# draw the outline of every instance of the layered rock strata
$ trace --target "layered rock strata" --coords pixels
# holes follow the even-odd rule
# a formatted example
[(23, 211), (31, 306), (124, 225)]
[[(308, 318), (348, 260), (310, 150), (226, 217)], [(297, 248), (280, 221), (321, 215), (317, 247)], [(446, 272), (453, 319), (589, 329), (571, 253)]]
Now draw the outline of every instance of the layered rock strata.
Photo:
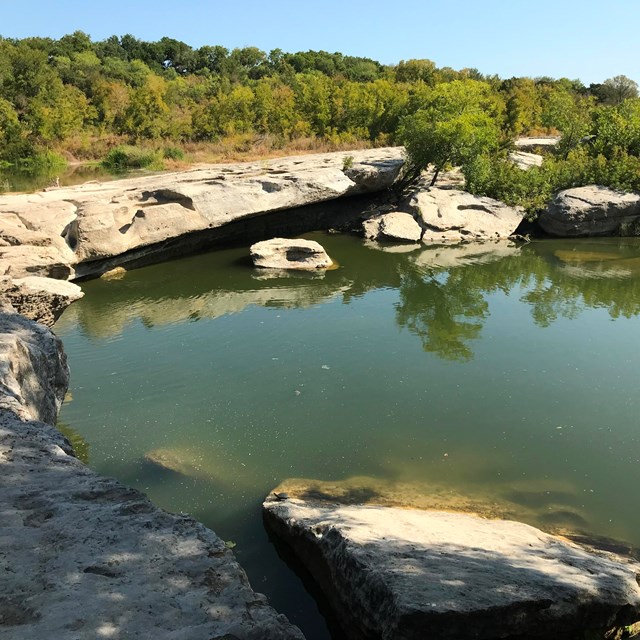
[(268, 606), (265, 597), (252, 591), (246, 576), (222, 541), (211, 531), (187, 516), (169, 514), (153, 506), (143, 494), (94, 473), (74, 457), (70, 445), (53, 426), (68, 383), (68, 372), (60, 341), (47, 329), (14, 313), (1, 313), (0, 318), (0, 548), (0, 637), (22, 640), (51, 637), (60, 640), (93, 640), (97, 638), (156, 638), (160, 640), (206, 640), (229, 638), (258, 640), (303, 639), (301, 632)]

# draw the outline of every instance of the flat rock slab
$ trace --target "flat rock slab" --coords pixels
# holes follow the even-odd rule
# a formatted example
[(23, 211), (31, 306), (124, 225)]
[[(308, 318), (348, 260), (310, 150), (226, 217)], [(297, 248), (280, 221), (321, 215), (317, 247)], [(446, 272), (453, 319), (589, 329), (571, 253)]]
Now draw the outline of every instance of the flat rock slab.
[(563, 237), (623, 235), (640, 235), (640, 194), (613, 190), (602, 186), (589, 185), (560, 191), (553, 199), (548, 207), (538, 218), (538, 223), (544, 231), (552, 235)]
[(46, 328), (14, 314), (0, 314), (0, 637), (15, 640), (54, 638), (58, 640), (94, 640), (98, 638), (177, 640), (303, 640), (302, 633), (268, 605), (264, 596), (252, 591), (245, 574), (224, 542), (208, 529), (188, 516), (169, 514), (154, 506), (143, 494), (93, 472), (72, 455), (71, 446), (55, 428), (42, 421), (53, 422), (67, 387), (68, 371), (59, 340)]
[(585, 637), (585, 632), (594, 632), (593, 638), (604, 638), (607, 631), (633, 623), (640, 619), (640, 564), (609, 553), (592, 553), (559, 537), (551, 536), (527, 525), (509, 521), (489, 520), (466, 514), (366, 505), (341, 505), (290, 498), (281, 500), (272, 495), (263, 505), (267, 523), (281, 539), (290, 545), (320, 584), (350, 638), (484, 640), (500, 638), (572, 640)]
[(256, 243), (250, 247), (250, 255), (255, 267), (273, 269), (296, 270), (307, 270), (311, 271), (330, 268), (334, 263), (324, 249), (318, 242), (302, 239), (275, 238)]
[[(250, 163), (205, 166), (185, 171), (56, 189), (36, 193), (0, 196), (0, 274), (15, 277), (38, 275), (68, 279), (78, 276), (97, 275), (130, 259), (133, 251), (137, 257), (163, 251), (164, 242), (213, 229), (247, 218), (349, 196), (379, 191), (392, 186), (404, 162), (402, 147), (307, 155)], [(351, 156), (350, 166), (345, 169), (345, 159)]]
[(484, 240), (494, 240), (511, 236), (522, 221), (524, 211), (519, 208), (510, 207), (499, 201), (490, 198), (475, 196), (469, 193), (454, 189), (431, 188), (419, 190), (403, 205), (418, 221), (424, 230), (422, 237), (423, 242), (432, 244)]

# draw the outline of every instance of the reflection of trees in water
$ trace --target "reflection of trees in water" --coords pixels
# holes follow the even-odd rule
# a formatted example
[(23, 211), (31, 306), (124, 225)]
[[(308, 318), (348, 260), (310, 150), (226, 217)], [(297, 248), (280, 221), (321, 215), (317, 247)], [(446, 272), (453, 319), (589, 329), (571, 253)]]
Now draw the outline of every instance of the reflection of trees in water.
[(479, 289), (465, 288), (455, 272), (450, 272), (446, 278), (441, 279), (433, 275), (424, 276), (417, 272), (408, 271), (403, 276), (400, 287), (400, 302), (397, 306), (396, 318), (399, 325), (420, 336), (424, 350), (428, 352), (433, 352), (446, 359), (464, 361), (472, 359), (473, 353), (467, 342), (479, 337), (483, 322), (488, 313), (488, 305)]
[[(594, 243), (589, 252), (575, 250), (571, 261), (559, 259), (557, 255), (567, 253), (557, 250), (562, 241), (528, 245), (511, 255), (492, 254), (490, 249), (478, 257), (445, 267), (428, 264), (428, 253), (422, 254), (420, 267), (409, 261), (403, 265), (396, 319), (399, 325), (420, 336), (424, 349), (448, 360), (466, 361), (473, 358), (472, 341), (479, 338), (485, 320), (489, 315), (488, 296), (497, 291), (510, 292), (516, 285), (524, 290), (520, 300), (531, 307), (532, 320), (539, 326), (548, 327), (559, 318), (575, 319), (586, 308), (604, 308), (614, 318), (624, 317), (629, 318), (640, 315), (640, 260), (627, 257), (630, 251), (637, 256), (640, 244), (613, 247), (620, 252), (611, 256), (612, 246)], [(446, 249), (438, 249), (441, 262)]]

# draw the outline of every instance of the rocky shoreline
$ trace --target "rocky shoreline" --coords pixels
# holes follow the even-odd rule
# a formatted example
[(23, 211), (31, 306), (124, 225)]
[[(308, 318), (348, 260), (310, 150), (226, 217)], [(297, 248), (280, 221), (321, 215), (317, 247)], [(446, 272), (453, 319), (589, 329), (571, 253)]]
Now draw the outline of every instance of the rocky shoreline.
[[(223, 166), (26, 195), (0, 197), (0, 435), (0, 504), (4, 514), (1, 525), (0, 636), (22, 639), (51, 636), (71, 640), (100, 637), (207, 640), (303, 638), (302, 633), (253, 591), (232, 553), (214, 533), (190, 518), (156, 509), (143, 494), (94, 473), (75, 458), (70, 444), (53, 426), (69, 380), (62, 344), (49, 329), (64, 308), (83, 293), (71, 280), (97, 276), (115, 267), (158, 261), (187, 250), (207, 247), (230, 238), (273, 233), (272, 220), (300, 231), (336, 220), (366, 218), (365, 233), (372, 241), (438, 244), (506, 238), (515, 232), (523, 214), (498, 202), (446, 188), (423, 191), (394, 211), (365, 213), (347, 201), (391, 187), (403, 164), (402, 150), (393, 148), (282, 159), (265, 163)], [(398, 546), (413, 545), (410, 556), (400, 558), (401, 568), (390, 570), (406, 584), (399, 596), (388, 577), (368, 570), (359, 553), (372, 554), (367, 542), (357, 541), (341, 570), (332, 570), (322, 545), (327, 541), (348, 539), (346, 532), (363, 513), (392, 507), (363, 505), (348, 515), (340, 504), (310, 503), (286, 496), (269, 498), (263, 508), (274, 530), (303, 556), (314, 556), (308, 565), (325, 590), (327, 570), (335, 571), (331, 584), (342, 584), (334, 604), (351, 637), (416, 638), (431, 628), (438, 638), (512, 638), (579, 637), (587, 629), (604, 637), (640, 619), (640, 565), (618, 556), (595, 555), (524, 525), (478, 519), (481, 532), (469, 539), (476, 567), (466, 578), (470, 590), (493, 579), (491, 588), (497, 592), (533, 589), (540, 598), (470, 601), (463, 592), (434, 588), (433, 572), (447, 574), (434, 560), (439, 553), (458, 559), (448, 567), (460, 573), (460, 545), (444, 538), (428, 538), (440, 511), (405, 510), (356, 525), (383, 540), (373, 555), (393, 557)], [(496, 574), (488, 540), (494, 535), (529, 551), (532, 537), (559, 551), (552, 558), (552, 588), (518, 573), (512, 583)], [(404, 530), (419, 530), (428, 537), (419, 542), (396, 533), (396, 548), (379, 532), (405, 518), (416, 520)], [(627, 196), (618, 224), (635, 225), (638, 198)], [(575, 569), (582, 566), (573, 592), (558, 576)], [(408, 592), (414, 600), (394, 609), (388, 602), (401, 602)], [(599, 215), (589, 214), (587, 222), (590, 234)], [(610, 209), (612, 194), (597, 194)], [(409, 567), (411, 557), (431, 564)], [(458, 520), (447, 525), (451, 531), (461, 530)], [(422, 592), (424, 581), (439, 593)], [(530, 551), (539, 560), (547, 551)]]

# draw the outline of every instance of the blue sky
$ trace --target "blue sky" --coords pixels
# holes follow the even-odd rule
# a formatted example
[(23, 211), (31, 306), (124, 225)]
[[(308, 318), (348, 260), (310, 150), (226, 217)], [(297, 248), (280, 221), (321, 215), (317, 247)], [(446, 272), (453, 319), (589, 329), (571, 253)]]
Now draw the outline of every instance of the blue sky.
[(616, 74), (625, 74), (640, 83), (640, 0), (433, 0), (350, 0), (329, 0), (310, 2), (287, 0), (109, 0), (102, 2), (87, 0), (0, 0), (0, 36), (18, 38), (33, 35), (56, 37), (81, 29), (97, 39), (130, 33), (141, 39), (156, 40), (165, 35), (184, 41), (195, 47), (205, 44), (219, 44), (228, 47), (256, 46), (266, 51), (277, 48), (289, 51), (320, 49), (370, 57), (386, 63), (412, 58), (430, 58), (439, 66), (475, 67), (484, 73), (496, 73), (503, 77), (526, 75), (580, 78), (584, 83), (599, 82)]

